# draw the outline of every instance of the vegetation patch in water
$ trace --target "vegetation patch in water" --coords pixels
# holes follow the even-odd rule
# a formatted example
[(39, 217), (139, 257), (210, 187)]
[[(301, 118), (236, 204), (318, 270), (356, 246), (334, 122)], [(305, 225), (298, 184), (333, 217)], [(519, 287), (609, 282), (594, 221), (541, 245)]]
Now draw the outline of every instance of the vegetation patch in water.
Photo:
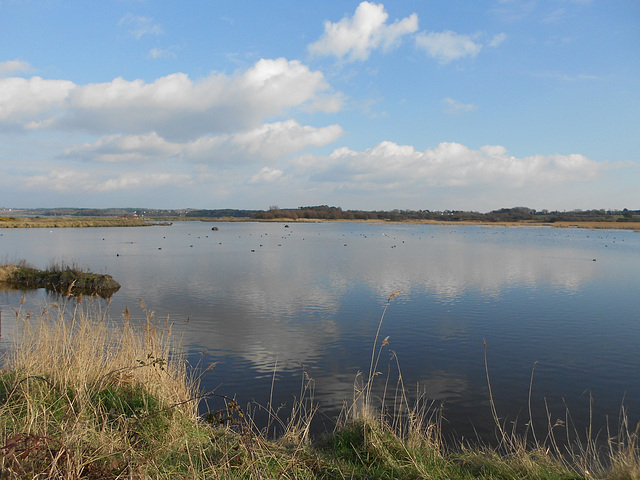
[(103, 297), (109, 297), (120, 289), (120, 284), (109, 275), (103, 274), (98, 274), (88, 271), (84, 271), (72, 265), (60, 264), (53, 265), (44, 271), (24, 264), (19, 265), (8, 265), (0, 266), (0, 284), (4, 283), (10, 287), (21, 289), (30, 289), (43, 288), (61, 293), (72, 294), (96, 294)]

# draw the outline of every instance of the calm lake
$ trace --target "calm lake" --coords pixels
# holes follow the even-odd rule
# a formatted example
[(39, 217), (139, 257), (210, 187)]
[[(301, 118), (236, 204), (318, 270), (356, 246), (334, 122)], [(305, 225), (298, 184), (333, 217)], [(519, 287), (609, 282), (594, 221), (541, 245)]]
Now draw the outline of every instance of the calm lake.
[[(145, 318), (138, 301), (141, 297), (157, 319), (171, 318), (194, 364), (218, 363), (202, 377), (203, 389), (238, 398), (239, 404), (268, 404), (275, 370), (273, 405), (289, 404), (299, 395), (305, 372), (313, 381), (315, 401), (319, 403), (318, 428), (330, 428), (344, 403), (352, 399), (357, 372), (368, 374), (374, 337), (385, 304), (392, 291), (402, 291), (389, 304), (379, 338), (390, 337), (380, 357), (377, 393), (381, 393), (389, 371), (389, 391), (395, 391), (398, 363), (407, 389), (413, 398), (419, 392), (443, 408), (445, 435), (490, 440), (496, 430), (491, 415), (484, 360), (486, 343), (491, 386), (499, 417), (523, 427), (528, 420), (529, 386), (533, 372), (531, 403), (535, 427), (546, 430), (548, 408), (552, 422), (566, 419), (567, 407), (579, 433), (586, 431), (591, 407), (594, 428), (617, 427), (620, 408), (624, 404), (634, 425), (640, 418), (640, 233), (629, 231), (503, 227), (396, 225), (349, 223), (219, 223), (178, 222), (170, 226), (135, 228), (37, 229), (0, 229), (0, 259), (8, 263), (21, 258), (42, 269), (54, 261), (74, 262), (95, 272), (111, 274), (122, 286), (109, 305), (111, 319), (118, 321), (127, 306), (135, 319)], [(0, 292), (3, 343), (6, 347), (13, 325), (11, 311), (19, 306), (22, 292)], [(53, 299), (41, 289), (29, 293), (24, 308), (36, 311)]]

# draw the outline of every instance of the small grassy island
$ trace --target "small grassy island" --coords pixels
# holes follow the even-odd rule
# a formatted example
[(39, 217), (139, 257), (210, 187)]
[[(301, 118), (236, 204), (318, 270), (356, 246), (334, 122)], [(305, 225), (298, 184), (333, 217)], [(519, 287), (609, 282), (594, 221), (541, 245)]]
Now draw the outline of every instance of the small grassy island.
[(107, 299), (120, 289), (120, 284), (109, 275), (82, 271), (77, 267), (65, 265), (53, 265), (43, 271), (24, 264), (18, 265), (8, 265), (0, 266), (0, 284), (5, 284), (11, 288), (24, 289), (32, 289), (43, 288), (60, 293), (73, 294), (98, 295)]

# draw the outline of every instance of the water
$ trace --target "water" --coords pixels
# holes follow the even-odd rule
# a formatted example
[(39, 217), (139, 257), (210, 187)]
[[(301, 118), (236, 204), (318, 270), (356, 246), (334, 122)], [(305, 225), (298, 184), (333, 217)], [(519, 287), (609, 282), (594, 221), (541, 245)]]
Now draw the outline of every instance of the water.
[[(251, 401), (267, 405), (275, 370), (274, 405), (289, 404), (300, 392), (304, 370), (313, 380), (315, 400), (320, 404), (319, 428), (329, 428), (345, 402), (352, 399), (357, 373), (368, 374), (374, 337), (387, 297), (397, 289), (402, 292), (391, 301), (379, 337), (390, 337), (380, 357), (378, 395), (389, 373), (390, 392), (396, 386), (398, 364), (406, 387), (413, 397), (418, 390), (443, 408), (445, 433), (454, 437), (491, 439), (496, 428), (491, 419), (484, 353), (499, 417), (523, 426), (528, 420), (529, 385), (533, 374), (531, 401), (534, 424), (544, 431), (549, 408), (552, 423), (565, 417), (567, 406), (579, 432), (585, 431), (591, 409), (596, 428), (604, 427), (608, 415), (614, 427), (623, 400), (635, 425), (640, 417), (640, 300), (640, 234), (628, 231), (534, 228), (487, 228), (476, 226), (439, 226), (332, 223), (311, 224), (178, 222), (171, 226), (139, 228), (35, 229), (0, 230), (0, 257), (7, 262), (22, 258), (43, 269), (53, 261), (65, 261), (111, 275), (123, 285), (110, 304), (111, 317), (117, 319), (126, 306), (140, 320), (144, 314), (138, 306), (140, 297), (159, 319), (168, 316), (182, 334), (192, 362), (217, 366), (203, 375), (203, 389), (236, 397), (242, 406)], [(22, 292), (1, 292), (4, 342), (12, 328), (10, 310), (19, 306)], [(29, 293), (26, 308), (37, 310), (49, 297), (41, 290)]]

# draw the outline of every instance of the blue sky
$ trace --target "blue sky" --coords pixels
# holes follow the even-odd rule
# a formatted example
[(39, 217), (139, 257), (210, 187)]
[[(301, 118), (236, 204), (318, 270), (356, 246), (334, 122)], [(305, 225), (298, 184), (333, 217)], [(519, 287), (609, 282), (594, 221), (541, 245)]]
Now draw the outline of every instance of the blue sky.
[(484, 211), (517, 205), (540, 209), (640, 208), (640, 3), (636, 0), (530, 0), (349, 2), (236, 0), (202, 1), (107, 0), (98, 2), (50, 0), (0, 0), (0, 207), (32, 207), (265, 208), (327, 204), (353, 209), (454, 209)]

